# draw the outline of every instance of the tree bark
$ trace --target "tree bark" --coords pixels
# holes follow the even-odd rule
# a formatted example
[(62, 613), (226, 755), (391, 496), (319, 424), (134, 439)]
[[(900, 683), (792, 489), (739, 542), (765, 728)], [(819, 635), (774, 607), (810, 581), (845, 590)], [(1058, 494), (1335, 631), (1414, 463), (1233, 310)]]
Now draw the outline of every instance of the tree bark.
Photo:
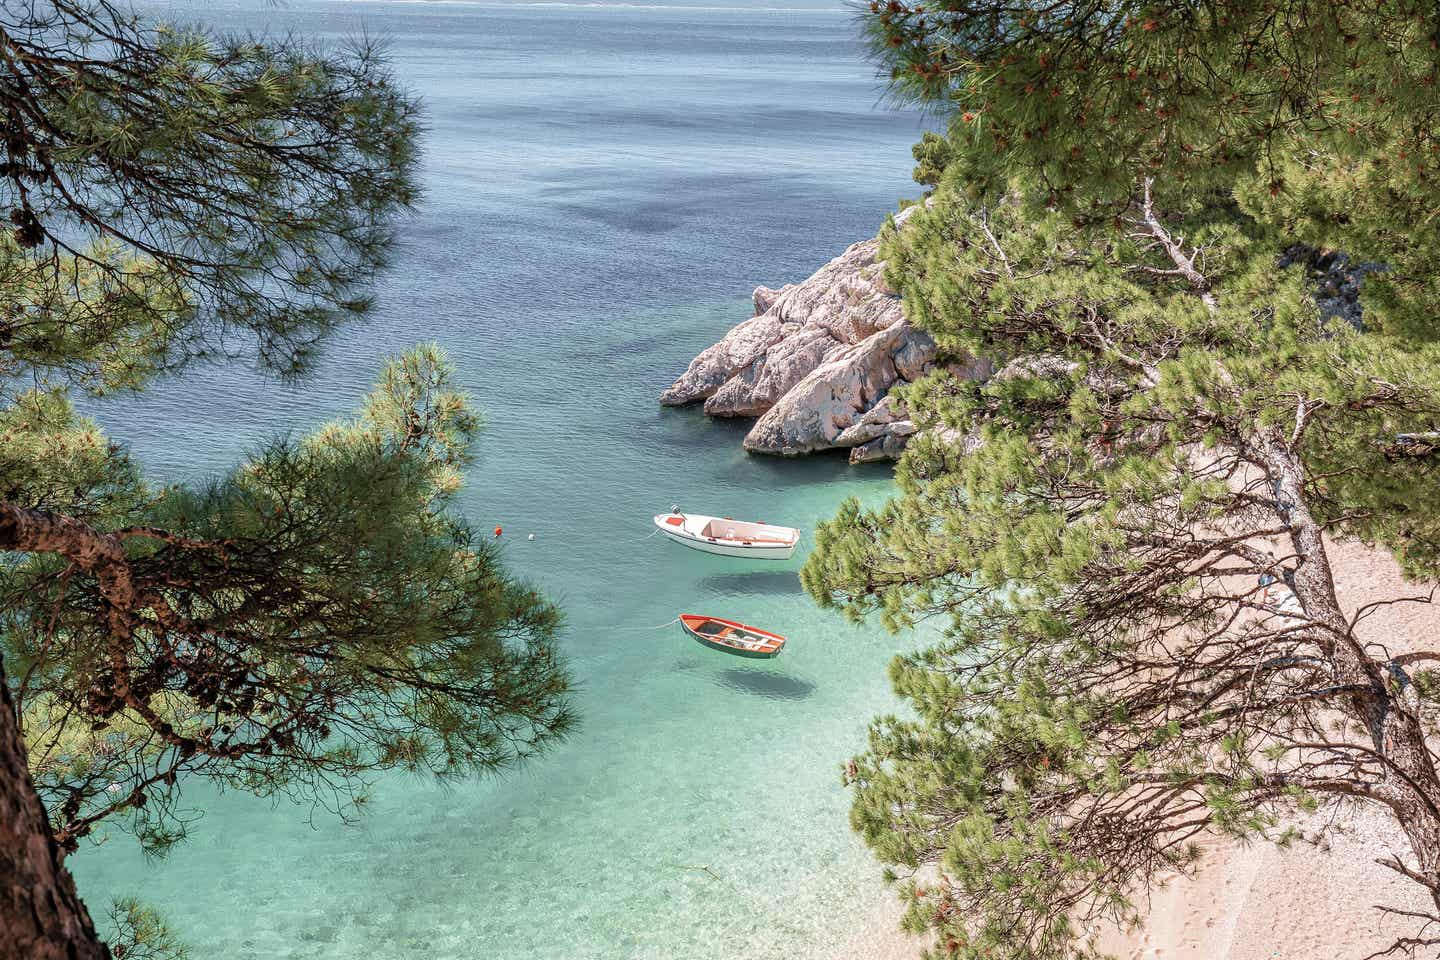
[(110, 960), (110, 950), (98, 938), (86, 908), (77, 893), (71, 875), (61, 866), (59, 850), (51, 835), (45, 812), (29, 775), (25, 749), (0, 660), (0, 960)]
[(1320, 525), (1310, 513), (1305, 500), (1304, 469), (1299, 457), (1273, 431), (1259, 443), (1260, 459), (1270, 476), (1297, 560), (1293, 586), (1308, 619), (1328, 632), (1336, 682), (1364, 690), (1351, 698), (1352, 709), (1369, 733), (1375, 753), (1384, 766), (1377, 794), (1390, 806), (1409, 839), (1419, 872), (1407, 874), (1427, 886), (1433, 901), (1440, 907), (1440, 775), (1435, 768), (1420, 719), (1401, 698), (1409, 679), (1399, 664), (1389, 664), (1389, 671), (1367, 653), (1340, 607)]

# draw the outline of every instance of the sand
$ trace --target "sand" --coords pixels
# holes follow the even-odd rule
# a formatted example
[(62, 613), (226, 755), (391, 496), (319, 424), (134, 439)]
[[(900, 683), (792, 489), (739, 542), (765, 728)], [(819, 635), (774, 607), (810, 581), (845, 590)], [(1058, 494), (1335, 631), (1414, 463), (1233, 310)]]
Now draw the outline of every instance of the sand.
[[(1304, 839), (1284, 848), (1266, 842), (1242, 843), (1213, 839), (1193, 878), (1173, 877), (1150, 892), (1147, 920), (1139, 930), (1103, 930), (1099, 943), (1121, 960), (1358, 960), (1389, 946), (1398, 935), (1415, 932), (1414, 921), (1384, 916), (1374, 905), (1420, 908), (1426, 901), (1417, 887), (1374, 861), (1395, 852), (1407, 859), (1408, 844), (1386, 811), (1370, 807), (1348, 807), (1299, 821)], [(1341, 601), (1351, 613), (1365, 603), (1401, 596), (1425, 596), (1428, 591), (1404, 582), (1390, 556), (1349, 543), (1329, 545)], [(1386, 647), (1391, 654), (1435, 647), (1440, 641), (1440, 604), (1410, 603), (1380, 608), (1364, 622), (1363, 636)], [(907, 960), (918, 956), (922, 942), (897, 930), (898, 906), (872, 918), (845, 956), (870, 960)]]

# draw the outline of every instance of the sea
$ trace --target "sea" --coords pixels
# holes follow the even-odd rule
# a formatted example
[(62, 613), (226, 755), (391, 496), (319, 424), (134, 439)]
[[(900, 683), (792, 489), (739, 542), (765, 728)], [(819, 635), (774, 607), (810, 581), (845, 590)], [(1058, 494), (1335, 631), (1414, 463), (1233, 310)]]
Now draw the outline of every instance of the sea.
[[(353, 0), (176, 0), (138, 7), (145, 15), (233, 32), (307, 35), (333, 45), (361, 36), (383, 40), (395, 70), (426, 104), (422, 205), (402, 224), (403, 248), (376, 288), (376, 313), (330, 340), (312, 377), (293, 387), (269, 380), (242, 362), (196, 370), (140, 395), (92, 403), (89, 411), (159, 480), (192, 481), (223, 472), (275, 434), (299, 434), (355, 410), (386, 357), (430, 339), (446, 347), (487, 422), (459, 507), (480, 530), (501, 527), (504, 562), (564, 606), (563, 648), (577, 681), (578, 732), (547, 754), (507, 773), (445, 785), (403, 774), (377, 776), (365, 815), (348, 823), (318, 808), (191, 785), (184, 798), (204, 811), (187, 842), (161, 860), (147, 859), (123, 832), (82, 848), (69, 861), (93, 914), (102, 920), (112, 897), (134, 896), (160, 908), (194, 960), (745, 960), (857, 956), (850, 944), (894, 896), (848, 822), (843, 762), (865, 746), (868, 721), (899, 708), (885, 678), (888, 660), (917, 641), (820, 610), (801, 590), (797, 572), (811, 541), (788, 563), (701, 555), (652, 535), (651, 515), (681, 508), (813, 529), (851, 495), (879, 503), (891, 487), (888, 465), (850, 466), (841, 453), (793, 460), (746, 456), (740, 445), (748, 424), (658, 406), (657, 397), (695, 354), (752, 313), (751, 288), (801, 280), (851, 243), (873, 235), (900, 198), (916, 195), (909, 148), (930, 120), (890, 104), (860, 41), (855, 9), (835, 0), (698, 0), (694, 2), (357, 2)], [(699, 647), (671, 622), (681, 610), (730, 617), (788, 635), (784, 654), (770, 662), (739, 659)]]

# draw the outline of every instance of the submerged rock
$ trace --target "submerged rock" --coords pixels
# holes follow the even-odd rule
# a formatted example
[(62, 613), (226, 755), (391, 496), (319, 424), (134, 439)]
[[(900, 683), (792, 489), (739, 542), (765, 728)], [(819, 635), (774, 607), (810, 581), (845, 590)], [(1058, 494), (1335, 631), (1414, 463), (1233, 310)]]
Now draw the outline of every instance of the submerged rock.
[[(680, 405), (703, 401), (707, 415), (759, 418), (743, 442), (746, 451), (793, 456), (833, 448), (862, 448), (851, 459), (895, 459), (916, 427), (886, 402), (891, 390), (928, 372), (936, 361), (935, 341), (904, 319), (899, 297), (885, 286), (878, 237), (854, 244), (803, 282), (776, 289), (757, 287), (752, 295), (757, 315), (735, 326), (720, 341), (703, 351), (661, 396), (661, 404)], [(989, 366), (970, 363), (957, 367), (968, 375), (987, 375)], [(903, 226), (909, 210), (896, 215), (896, 223)]]

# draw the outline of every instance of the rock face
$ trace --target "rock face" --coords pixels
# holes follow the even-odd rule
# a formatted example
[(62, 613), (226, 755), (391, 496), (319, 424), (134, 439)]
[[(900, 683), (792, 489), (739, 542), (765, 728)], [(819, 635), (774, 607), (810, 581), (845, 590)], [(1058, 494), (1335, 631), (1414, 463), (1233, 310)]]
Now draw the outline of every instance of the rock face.
[[(851, 448), (853, 462), (896, 458), (916, 428), (902, 409), (890, 402), (889, 391), (926, 373), (937, 360), (934, 340), (904, 320), (899, 297), (885, 287), (878, 238), (854, 244), (803, 282), (775, 290), (758, 286), (753, 295), (756, 316), (737, 325), (717, 343), (703, 351), (660, 398), (662, 405), (682, 405), (702, 401), (707, 415), (760, 418), (744, 440), (744, 448), (755, 453), (797, 455), (825, 449)], [(962, 364), (966, 376), (988, 375), (988, 364)], [(909, 210), (895, 216), (902, 226)]]
[(1346, 252), (1322, 249), (1298, 244), (1286, 249), (1277, 261), (1277, 266), (1284, 268), (1299, 264), (1305, 269), (1316, 302), (1323, 317), (1340, 317), (1357, 329), (1363, 330), (1362, 308), (1359, 299), (1367, 273), (1386, 271), (1387, 264), (1371, 261), (1356, 261)]
[[(928, 335), (901, 321), (876, 332), (859, 342), (832, 352), (824, 362), (814, 367), (763, 414), (744, 440), (744, 448), (752, 452), (788, 455), (801, 454), (836, 447), (851, 446), (840, 439), (878, 405), (898, 381), (912, 379), (927, 370), (934, 358), (935, 345)], [(879, 416), (871, 423), (883, 424)]]

